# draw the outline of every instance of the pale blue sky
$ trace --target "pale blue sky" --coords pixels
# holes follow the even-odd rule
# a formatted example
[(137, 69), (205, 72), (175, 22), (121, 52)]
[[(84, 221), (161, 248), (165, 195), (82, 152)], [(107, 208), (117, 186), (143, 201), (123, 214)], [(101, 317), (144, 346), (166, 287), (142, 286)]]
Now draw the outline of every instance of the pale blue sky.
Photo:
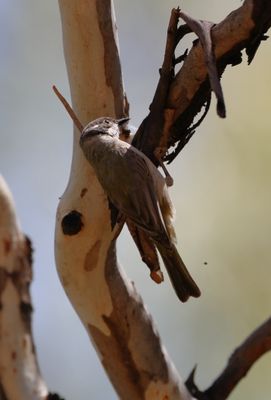
[[(198, 364), (197, 381), (202, 388), (206, 387), (218, 373), (232, 351), (249, 332), (270, 315), (271, 301), (270, 290), (271, 184), (270, 116), (271, 108), (271, 59), (270, 40), (263, 43), (251, 67), (242, 66), (228, 70), (222, 79), (228, 113), (226, 121), (215, 116), (214, 106), (195, 136), (171, 168), (175, 183), (172, 194), (177, 210), (177, 232), (181, 253), (204, 293), (200, 299), (181, 306), (167, 282), (159, 287), (153, 284), (126, 232), (122, 234), (119, 243), (119, 258), (128, 275), (134, 280), (155, 319), (162, 338), (184, 380), (193, 367)], [(0, 49), (1, 53), (0, 80), (0, 170), (12, 190), (23, 230), (31, 237), (35, 251), (34, 278), (32, 289), (34, 308), (34, 332), (42, 373), (50, 389), (59, 393), (67, 400), (107, 399), (114, 400), (116, 396), (78, 319), (64, 294), (55, 270), (53, 250), (55, 209), (68, 179), (71, 158), (72, 130), (70, 120), (52, 92), (51, 87), (55, 83), (68, 98), (69, 91), (62, 49), (60, 18), (56, 1), (18, 0), (1, 0), (0, 5)], [(162, 58), (167, 23), (171, 8), (179, 4), (172, 1), (134, 1), (115, 0), (124, 80), (130, 104), (132, 123), (136, 126), (146, 114), (158, 77), (158, 71)], [(268, 354), (258, 363), (232, 396), (232, 400), (270, 400), (270, 380), (271, 358)], [(184, 1), (180, 4), (183, 9), (197, 17), (218, 21), (240, 5), (240, 1)]]

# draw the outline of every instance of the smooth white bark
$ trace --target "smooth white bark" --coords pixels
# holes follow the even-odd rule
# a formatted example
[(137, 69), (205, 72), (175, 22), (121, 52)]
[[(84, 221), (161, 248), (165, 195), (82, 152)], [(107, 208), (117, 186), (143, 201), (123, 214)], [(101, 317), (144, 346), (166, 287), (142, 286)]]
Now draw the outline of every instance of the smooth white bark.
[(9, 400), (38, 400), (45, 399), (48, 394), (48, 390), (40, 375), (35, 353), (30, 324), (31, 305), (29, 291), (29, 286), (31, 279), (31, 267), (29, 257), (29, 244), (21, 231), (16, 217), (15, 210), (11, 194), (4, 180), (0, 174), (0, 294), (0, 395)]
[[(55, 252), (58, 272), (64, 288), (68, 296), (86, 329), (119, 396), (123, 399), (187, 399), (191, 398), (162, 346), (151, 319), (135, 289), (118, 265), (116, 258), (114, 237), (115, 233), (111, 231), (110, 218), (107, 199), (90, 166), (85, 160), (78, 143), (79, 133), (75, 128), (73, 158), (68, 186), (60, 201), (57, 213), (55, 240)], [(108, 1), (101, 2), (93, 0), (59, 0), (63, 31), (64, 49), (70, 84), (73, 108), (83, 124), (103, 115), (120, 117), (124, 115), (125, 102), (118, 53), (116, 27), (112, 2)], [(74, 222), (72, 215), (76, 217)]]

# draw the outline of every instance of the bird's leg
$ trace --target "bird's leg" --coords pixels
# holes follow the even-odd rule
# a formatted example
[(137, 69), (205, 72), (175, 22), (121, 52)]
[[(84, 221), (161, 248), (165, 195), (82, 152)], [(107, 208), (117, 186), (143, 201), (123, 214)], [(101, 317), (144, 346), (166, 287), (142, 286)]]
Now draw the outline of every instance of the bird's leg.
[(168, 187), (173, 186), (174, 182), (173, 178), (172, 177), (169, 173), (162, 160), (163, 159), (158, 159), (159, 163), (165, 174), (165, 177), (166, 183)]
[(162, 160), (162, 155), (164, 151), (162, 151), (164, 150), (160, 147), (155, 150), (155, 156), (161, 167), (162, 168), (165, 175), (165, 180), (168, 187), (173, 186), (174, 182), (173, 178), (172, 177), (168, 171), (165, 165)]

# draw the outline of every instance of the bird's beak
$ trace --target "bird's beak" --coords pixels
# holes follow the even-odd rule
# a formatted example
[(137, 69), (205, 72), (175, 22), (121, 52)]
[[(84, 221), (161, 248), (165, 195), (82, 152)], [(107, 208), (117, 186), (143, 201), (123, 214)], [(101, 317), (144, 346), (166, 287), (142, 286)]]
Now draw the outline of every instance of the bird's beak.
[(120, 126), (124, 124), (130, 120), (130, 118), (129, 117), (125, 117), (117, 120), (117, 124)]
[(84, 128), (81, 135), (81, 139), (83, 139), (89, 136), (93, 136), (102, 133), (104, 133), (105, 129), (101, 126), (97, 124), (98, 125), (91, 125), (89, 124), (84, 127)]

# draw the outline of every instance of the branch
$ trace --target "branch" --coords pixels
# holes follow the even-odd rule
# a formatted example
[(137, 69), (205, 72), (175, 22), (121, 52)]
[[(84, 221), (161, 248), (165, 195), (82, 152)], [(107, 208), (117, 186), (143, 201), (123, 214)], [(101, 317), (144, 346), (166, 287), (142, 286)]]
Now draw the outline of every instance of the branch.
[(194, 33), (196, 33), (200, 40), (203, 49), (206, 66), (208, 73), (208, 77), (210, 84), (210, 86), (217, 98), (217, 114), (224, 119), (226, 115), (226, 111), (223, 93), (219, 78), (216, 64), (216, 60), (214, 52), (214, 48), (212, 36), (212, 28), (216, 25), (208, 21), (197, 20), (191, 17), (183, 12), (180, 13), (182, 18), (189, 26)]
[(194, 371), (188, 380), (187, 385), (192, 394), (197, 398), (203, 400), (223, 400), (227, 398), (240, 381), (243, 377), (244, 378), (250, 369), (259, 358), (267, 352), (271, 350), (271, 318), (270, 318), (260, 326), (236, 349), (229, 359), (228, 364), (219, 376), (209, 388), (203, 392), (200, 392), (194, 382)]
[[(223, 21), (213, 27), (212, 32), (212, 38), (218, 71), (221, 76), (227, 65), (238, 65), (242, 60), (241, 50), (245, 49), (248, 55), (248, 61), (251, 62), (261, 41), (266, 39), (265, 33), (271, 25), (271, 3), (267, 0), (245, 0), (242, 6), (228, 15)], [(170, 137), (167, 148), (178, 144), (178, 154), (188, 142), (192, 136), (190, 128), (195, 118), (205, 104), (207, 103), (210, 96), (210, 88), (205, 57), (201, 44), (198, 42), (192, 48), (179, 71), (176, 75), (170, 87), (166, 108), (173, 110), (174, 114), (170, 131)], [(173, 152), (167, 156), (167, 160), (172, 161), (177, 154)]]
[(32, 278), (32, 252), (30, 240), (21, 232), (15, 213), (15, 210), (11, 194), (4, 180), (0, 174), (0, 203), (1, 215), (0, 238), (0, 398), (10, 400), (45, 400), (48, 395), (48, 390), (40, 374), (36, 356), (32, 334), (31, 323), (32, 307), (29, 288)]
[(64, 97), (59, 91), (56, 87), (57, 86), (53, 85), (53, 90), (67, 111), (75, 125), (80, 133), (82, 133), (84, 127), (83, 126), (76, 115), (66, 99)]
[[(258, 48), (261, 41), (266, 39), (265, 33), (271, 24), (271, 6), (269, 0), (245, 0), (242, 6), (228, 15), (223, 21), (213, 27), (211, 31), (206, 28), (207, 24), (202, 21), (193, 21), (192, 26), (180, 25), (177, 30), (175, 25), (178, 21), (171, 20), (168, 32), (175, 32), (174, 38), (168, 34), (166, 48), (173, 50), (171, 56), (165, 51), (165, 60), (173, 60), (173, 66), (180, 58), (183, 62), (181, 68), (175, 74), (171, 75), (170, 81), (165, 81), (163, 76), (160, 77), (154, 100), (156, 104), (156, 108), (162, 110), (162, 114), (157, 118), (152, 117), (152, 109), (141, 125), (134, 139), (133, 144), (145, 152), (157, 165), (157, 161), (154, 156), (157, 148), (163, 150), (162, 155), (171, 163), (195, 133), (195, 128), (198, 124), (195, 119), (204, 106), (208, 109), (211, 90), (209, 77), (211, 77), (212, 87), (218, 95), (218, 110), (222, 117), (225, 113), (223, 102), (223, 97), (220, 86), (217, 81), (216, 67), (220, 77), (228, 65), (238, 65), (242, 60), (241, 52), (244, 48), (248, 55), (248, 61), (251, 62)], [(188, 55), (179, 57), (174, 53), (176, 46), (183, 36), (191, 31), (191, 26), (198, 33), (204, 46), (199, 41), (195, 42)], [(162, 82), (164, 86), (164, 93), (167, 93), (166, 102), (164, 95), (157, 99), (157, 93)], [(177, 149), (172, 150), (165, 155), (168, 150), (177, 144)], [(186, 14), (180, 13), (188, 21), (192, 21)], [(217, 65), (212, 61), (216, 60)]]
[(226, 399), (242, 378), (244, 378), (253, 365), (262, 355), (271, 350), (271, 318), (270, 318), (259, 327), (236, 349), (230, 358), (227, 365), (224, 370), (211, 386), (204, 393), (208, 399), (219, 400)]
[(136, 147), (147, 155), (152, 160), (155, 165), (158, 165), (158, 160), (155, 152), (159, 147), (162, 148), (164, 153), (167, 149), (168, 133), (164, 127), (167, 126), (167, 121), (170, 117), (170, 112), (168, 117), (164, 113), (166, 106), (168, 95), (170, 85), (174, 77), (174, 53), (176, 45), (177, 27), (179, 19), (179, 9), (173, 9), (171, 13), (169, 24), (167, 30), (167, 37), (164, 57), (162, 67), (160, 70), (160, 77), (150, 108), (150, 113), (143, 121), (138, 129), (132, 142), (132, 145)]
[[(57, 212), (55, 238), (55, 253), (58, 272), (64, 288), (69, 298), (86, 329), (106, 371), (120, 398), (125, 399), (169, 399), (178, 400), (191, 398), (164, 349), (152, 320), (135, 288), (124, 274), (117, 262), (115, 237), (117, 228), (112, 231), (109, 205), (107, 199), (93, 171), (79, 147), (79, 131), (74, 129), (73, 158), (69, 183), (60, 201)], [(69, 77), (73, 109), (83, 125), (100, 116), (124, 117), (127, 113), (127, 103), (123, 90), (114, 16), (111, 0), (101, 2), (93, 0), (59, 0), (62, 23), (65, 58)]]

